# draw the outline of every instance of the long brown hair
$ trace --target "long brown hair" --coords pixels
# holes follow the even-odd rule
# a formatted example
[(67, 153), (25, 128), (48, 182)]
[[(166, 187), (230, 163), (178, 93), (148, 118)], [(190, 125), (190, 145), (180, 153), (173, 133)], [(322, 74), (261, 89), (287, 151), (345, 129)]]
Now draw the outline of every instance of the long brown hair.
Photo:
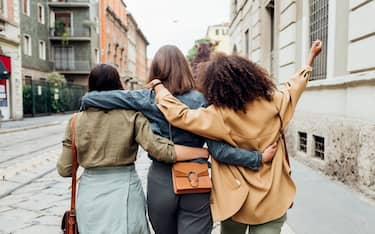
[(195, 88), (195, 85), (189, 65), (185, 57), (181, 51), (175, 46), (171, 45), (165, 45), (158, 50), (155, 55), (152, 61), (150, 68), (149, 77), (149, 81), (154, 79), (158, 79), (162, 81), (163, 85), (174, 95), (184, 94), (194, 88)]
[(246, 104), (259, 99), (264, 99), (268, 101), (272, 101), (273, 94), (275, 89), (275, 85), (270, 78), (266, 70), (248, 59), (235, 55), (231, 55), (227, 56), (222, 54), (216, 54), (207, 62), (200, 68), (205, 70), (198, 72), (198, 79), (201, 83), (201, 90), (210, 104), (221, 107), (227, 107), (236, 111), (242, 111), (246, 112)]

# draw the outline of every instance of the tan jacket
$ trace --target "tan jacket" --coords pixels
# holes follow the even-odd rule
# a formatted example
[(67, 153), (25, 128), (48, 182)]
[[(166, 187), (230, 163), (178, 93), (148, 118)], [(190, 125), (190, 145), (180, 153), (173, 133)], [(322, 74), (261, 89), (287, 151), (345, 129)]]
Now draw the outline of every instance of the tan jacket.
[[(167, 139), (154, 134), (153, 133), (149, 122), (141, 113), (130, 110), (120, 110), (102, 111), (94, 109), (89, 110), (79, 113), (77, 117), (76, 128), (76, 142), (78, 161), (79, 165), (85, 168), (120, 166), (133, 163), (136, 159), (139, 144), (154, 157), (159, 160), (172, 163), (176, 161), (176, 155), (173, 142)], [(70, 120), (67, 126), (63, 143), (63, 151), (57, 163), (57, 170), (61, 176), (71, 176), (72, 165), (71, 144), (71, 135)]]
[[(284, 128), (292, 118), (298, 99), (306, 87), (308, 79), (311, 73), (311, 67), (306, 67), (289, 80), (283, 89), (274, 93), (273, 101), (259, 100), (248, 103), (246, 108), (247, 112), (236, 112), (230, 109), (217, 107), (211, 105), (205, 109), (191, 110), (175, 98), (165, 89), (161, 90), (156, 97), (158, 106), (168, 121), (175, 126), (212, 139), (223, 140), (235, 146), (247, 149), (254, 149), (262, 152), (266, 147), (279, 139), (281, 124), (279, 113), (283, 121)], [(235, 221), (248, 224), (261, 224), (281, 217), (291, 205), (295, 197), (296, 187), (289, 174), (290, 170), (283, 151), (283, 143), (279, 141), (276, 155), (271, 163), (263, 164), (259, 171), (254, 171), (241, 167), (223, 164), (213, 160), (212, 167), (212, 176), (213, 188), (211, 198), (211, 207), (214, 221), (224, 220), (230, 217)]]

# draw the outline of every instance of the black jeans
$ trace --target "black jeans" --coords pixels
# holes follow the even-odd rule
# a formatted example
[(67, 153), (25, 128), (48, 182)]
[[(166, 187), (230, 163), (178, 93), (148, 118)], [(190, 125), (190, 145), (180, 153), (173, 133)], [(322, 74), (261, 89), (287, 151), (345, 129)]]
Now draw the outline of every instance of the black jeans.
[(150, 167), (148, 174), (147, 194), (148, 214), (153, 228), (156, 234), (210, 234), (212, 230), (212, 221), (210, 207), (210, 193), (191, 194), (179, 195), (174, 194), (171, 173), (171, 165), (166, 164), (154, 161)]

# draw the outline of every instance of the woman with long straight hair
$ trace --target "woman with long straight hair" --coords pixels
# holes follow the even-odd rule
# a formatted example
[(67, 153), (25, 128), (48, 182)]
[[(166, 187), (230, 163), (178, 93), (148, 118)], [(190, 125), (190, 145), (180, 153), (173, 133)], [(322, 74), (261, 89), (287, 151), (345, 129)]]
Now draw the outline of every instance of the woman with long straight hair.
[[(257, 171), (264, 162), (271, 160), (275, 151), (275, 147), (271, 147), (264, 151), (263, 155), (258, 152), (236, 148), (222, 142), (208, 141), (204, 138), (184, 130), (173, 127), (168, 123), (154, 101), (155, 96), (153, 90), (143, 89), (144, 90), (126, 91), (92, 92), (83, 97), (82, 108), (93, 107), (108, 109), (113, 109), (117, 108), (138, 110), (144, 114), (151, 123), (154, 133), (172, 139), (174, 143), (192, 147), (203, 147), (206, 141), (211, 155), (221, 162), (239, 166)], [(147, 193), (148, 213), (154, 231), (158, 234), (210, 234), (212, 229), (212, 222), (210, 208), (210, 193), (202, 193), (178, 195), (174, 193), (171, 173), (172, 165), (153, 158), (148, 174)], [(195, 109), (205, 105), (206, 101), (203, 95), (194, 89), (195, 85), (188, 63), (181, 51), (175, 46), (168, 45), (160, 48), (154, 56), (150, 69), (149, 80), (159, 79), (182, 102), (191, 108)], [(207, 159), (203, 158), (198, 161), (207, 164)]]
[(302, 93), (305, 89), (311, 73), (311, 66), (316, 56), (320, 53), (322, 44), (319, 40), (312, 44), (307, 65), (288, 81), (279, 91), (263, 68), (245, 58), (234, 55), (217, 55), (203, 66), (204, 70), (198, 78), (202, 83), (201, 88), (210, 105), (206, 108), (192, 109), (181, 102), (164, 85), (162, 81), (153, 80), (150, 85), (155, 88), (157, 105), (171, 124), (175, 126), (205, 137), (218, 140), (223, 140), (234, 146), (261, 151), (272, 142), (278, 141), (276, 155), (270, 163), (266, 163), (257, 171), (247, 170), (241, 167), (219, 163), (213, 159), (212, 168), (212, 176), (213, 186), (211, 207), (214, 220), (221, 221), (223, 234), (244, 234), (249, 227), (250, 233), (257, 234), (263, 233), (272, 234), (280, 233), (282, 226), (286, 219), (286, 212), (293, 202), (296, 190), (295, 185), (290, 175), (290, 169), (280, 133), (287, 125), (292, 117), (298, 101)]
[[(208, 152), (201, 148), (195, 148), (175, 145), (169, 140), (152, 133), (149, 121), (140, 113), (132, 110), (119, 110), (105, 111), (95, 108), (89, 108), (85, 111), (77, 114), (75, 132), (78, 164), (85, 169), (79, 184), (77, 199), (77, 218), (79, 232), (83, 234), (108, 233), (114, 234), (129, 233), (140, 233), (145, 234), (149, 233), (149, 229), (146, 214), (145, 196), (142, 189), (141, 182), (135, 170), (134, 164), (139, 144), (156, 159), (170, 164), (178, 160), (183, 160), (208, 157)], [(111, 90), (122, 90), (123, 86), (116, 68), (110, 65), (102, 64), (95, 67), (90, 73), (88, 80), (89, 92)], [(67, 126), (63, 146), (63, 150), (57, 164), (58, 173), (66, 178), (72, 176), (72, 142), (71, 119)]]

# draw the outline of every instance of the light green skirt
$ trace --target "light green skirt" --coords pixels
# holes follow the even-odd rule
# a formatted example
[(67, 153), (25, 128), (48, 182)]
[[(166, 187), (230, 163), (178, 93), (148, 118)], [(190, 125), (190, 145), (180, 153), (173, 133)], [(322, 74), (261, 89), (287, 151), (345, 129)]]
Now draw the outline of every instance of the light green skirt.
[(105, 168), (85, 169), (83, 174), (80, 180), (77, 197), (77, 221), (80, 234), (148, 234), (150, 233), (146, 215), (146, 204), (145, 197), (140, 180), (137, 174), (134, 166), (127, 166), (125, 167), (115, 167)]

